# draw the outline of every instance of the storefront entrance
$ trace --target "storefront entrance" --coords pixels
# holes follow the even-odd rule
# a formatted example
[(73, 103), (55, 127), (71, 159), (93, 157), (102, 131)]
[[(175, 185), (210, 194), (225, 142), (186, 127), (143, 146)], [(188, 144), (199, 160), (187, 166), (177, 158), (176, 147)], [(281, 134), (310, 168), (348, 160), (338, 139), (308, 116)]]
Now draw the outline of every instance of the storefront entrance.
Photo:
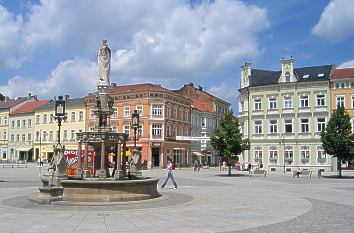
[(154, 167), (159, 167), (160, 165), (160, 148), (152, 148), (152, 163)]

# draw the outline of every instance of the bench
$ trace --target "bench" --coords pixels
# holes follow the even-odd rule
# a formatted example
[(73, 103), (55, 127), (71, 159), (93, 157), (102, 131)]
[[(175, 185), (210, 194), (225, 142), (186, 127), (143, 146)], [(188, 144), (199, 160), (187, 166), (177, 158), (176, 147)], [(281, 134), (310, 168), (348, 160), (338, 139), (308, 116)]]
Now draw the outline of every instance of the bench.
[(14, 168), (15, 165), (13, 164), (3, 164), (2, 167), (5, 168), (11, 168), (9, 167)]
[(252, 175), (256, 175), (258, 178), (258, 175), (264, 175), (265, 178), (267, 174), (267, 171), (265, 170), (253, 170), (252, 172), (251, 170), (250, 177)]
[(20, 168), (27, 168), (28, 165), (26, 164), (18, 164), (17, 167)]
[(312, 171), (304, 170), (302, 170), (302, 172), (301, 170), (299, 174), (298, 171), (293, 171), (293, 178), (298, 177), (299, 179), (299, 175), (305, 175), (309, 176), (310, 179), (312, 176)]

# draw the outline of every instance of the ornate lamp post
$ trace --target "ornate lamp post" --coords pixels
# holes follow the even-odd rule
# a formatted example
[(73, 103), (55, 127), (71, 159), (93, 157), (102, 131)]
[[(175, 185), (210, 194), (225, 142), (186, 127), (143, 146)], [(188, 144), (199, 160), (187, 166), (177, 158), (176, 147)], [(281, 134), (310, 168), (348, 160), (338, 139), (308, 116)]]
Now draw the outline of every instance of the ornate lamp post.
[(138, 112), (139, 111), (135, 110), (134, 111), (132, 114), (132, 126), (134, 130), (134, 150), (136, 150), (136, 141), (137, 131), (140, 126), (139, 123), (139, 117), (140, 117)]
[(58, 96), (58, 99), (55, 100), (55, 120), (59, 121), (58, 122), (58, 126), (59, 128), (57, 138), (58, 142), (57, 145), (61, 145), (60, 142), (60, 133), (62, 124), (63, 123), (61, 122), (67, 118), (65, 112), (65, 101), (67, 100), (62, 97), (64, 96)]

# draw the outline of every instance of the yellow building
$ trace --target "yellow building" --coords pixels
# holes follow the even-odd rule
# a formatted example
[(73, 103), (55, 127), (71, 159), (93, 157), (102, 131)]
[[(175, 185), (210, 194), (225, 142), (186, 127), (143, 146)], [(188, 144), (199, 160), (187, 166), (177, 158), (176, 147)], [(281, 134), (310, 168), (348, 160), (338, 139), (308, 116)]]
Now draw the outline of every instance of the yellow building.
[[(48, 104), (36, 109), (35, 116), (34, 133), (35, 131), (34, 140), (34, 156), (38, 161), (40, 153), (43, 160), (50, 160), (53, 155), (53, 146), (58, 143), (58, 123), (55, 119), (55, 101), (53, 100), (48, 103)], [(78, 146), (76, 139), (76, 133), (84, 131), (85, 129), (86, 110), (85, 105), (84, 98), (79, 98), (75, 99), (70, 99), (66, 101), (65, 108), (67, 119), (62, 122), (62, 126), (60, 132), (60, 140), (61, 144), (65, 146), (65, 149), (72, 150), (77, 150)]]
[[(330, 81), (331, 82), (330, 86), (331, 90), (331, 110), (337, 109), (337, 106), (343, 106), (346, 110), (351, 118), (352, 132), (354, 134), (354, 68), (348, 68), (344, 69), (336, 69)], [(354, 157), (351, 165), (354, 169)]]

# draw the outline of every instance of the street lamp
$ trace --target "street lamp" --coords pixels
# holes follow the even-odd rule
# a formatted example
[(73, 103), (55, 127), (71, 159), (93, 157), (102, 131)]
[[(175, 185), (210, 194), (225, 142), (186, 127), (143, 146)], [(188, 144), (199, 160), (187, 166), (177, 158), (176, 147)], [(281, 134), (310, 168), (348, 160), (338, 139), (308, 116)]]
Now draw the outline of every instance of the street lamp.
[(138, 128), (140, 127), (139, 122), (139, 112), (137, 110), (134, 110), (133, 114), (132, 112), (132, 126), (134, 130), (134, 150), (136, 150), (136, 137)]
[(65, 105), (66, 97), (64, 100), (63, 96), (58, 96), (58, 99), (55, 99), (55, 120), (59, 121), (58, 122), (58, 128), (59, 126), (58, 135), (57, 141), (58, 139), (58, 145), (60, 145), (60, 129), (62, 125), (62, 121), (66, 119), (67, 118), (65, 112)]

